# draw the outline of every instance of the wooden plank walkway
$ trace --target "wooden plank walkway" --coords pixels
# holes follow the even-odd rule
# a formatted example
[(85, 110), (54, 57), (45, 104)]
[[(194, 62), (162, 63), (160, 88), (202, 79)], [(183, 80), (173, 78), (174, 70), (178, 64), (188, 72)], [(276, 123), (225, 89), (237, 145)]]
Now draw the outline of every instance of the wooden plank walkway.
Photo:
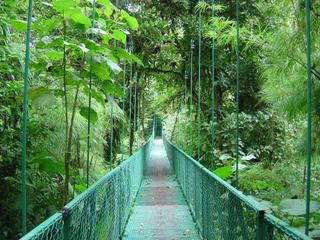
[(150, 160), (146, 164), (145, 176), (127, 225), (123, 239), (138, 240), (146, 239), (161, 240), (185, 240), (189, 239), (195, 240), (200, 239), (191, 216), (190, 211), (174, 175), (165, 151), (163, 143), (160, 138), (155, 140)]

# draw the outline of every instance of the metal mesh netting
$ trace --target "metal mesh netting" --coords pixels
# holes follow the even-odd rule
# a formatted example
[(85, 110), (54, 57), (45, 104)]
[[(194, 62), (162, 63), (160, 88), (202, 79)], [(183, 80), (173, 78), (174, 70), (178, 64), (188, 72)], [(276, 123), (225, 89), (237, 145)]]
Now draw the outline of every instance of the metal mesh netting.
[(279, 219), (269, 214), (265, 214), (265, 210), (256, 202), (250, 199), (227, 183), (219, 178), (199, 163), (173, 145), (164, 137), (163, 138), (168, 157), (173, 165), (176, 175), (189, 206), (200, 233), (203, 239), (213, 239), (217, 240), (222, 239), (230, 240), (237, 239), (249, 240), (254, 239), (263, 239), (267, 240), (280, 239), (312, 239), (307, 236), (295, 230)]
[(294, 239), (298, 240), (303, 239), (311, 239), (302, 233), (292, 228), (287, 224), (274, 216), (269, 214), (266, 214), (266, 224), (265, 231), (266, 239), (271, 240), (276, 239), (283, 240)]
[[(224, 181), (219, 178), (196, 161), (173, 145), (163, 136), (164, 143), (168, 157), (175, 171), (178, 180), (200, 233), (203, 239), (224, 239), (228, 240), (239, 239), (263, 239), (267, 240), (280, 239), (312, 239), (295, 230), (279, 219), (265, 212), (258, 203), (250, 199)], [(62, 212), (55, 214), (22, 238), (23, 240), (36, 239), (116, 239), (121, 237), (133, 203), (139, 189), (144, 170), (145, 160), (149, 158), (154, 137), (162, 135), (162, 125), (159, 119), (155, 117), (152, 136), (148, 142), (141, 149), (115, 169), (97, 182), (86, 191), (65, 206)]]
[(87, 190), (64, 207), (63, 211), (57, 213), (30, 232), (22, 238), (23, 240), (38, 239), (72, 239), (76, 240), (99, 239), (118, 239), (121, 235), (125, 227), (130, 211), (132, 205), (139, 189), (144, 170), (144, 163), (145, 159), (149, 158), (153, 139), (152, 137), (143, 147), (127, 160), (98, 181)]

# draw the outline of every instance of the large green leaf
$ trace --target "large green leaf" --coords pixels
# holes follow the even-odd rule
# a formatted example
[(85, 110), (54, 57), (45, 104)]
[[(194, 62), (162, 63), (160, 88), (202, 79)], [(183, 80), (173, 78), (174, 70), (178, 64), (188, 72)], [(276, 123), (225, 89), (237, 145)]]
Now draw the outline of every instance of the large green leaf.
[(122, 31), (118, 30), (114, 30), (113, 33), (113, 38), (123, 43), (124, 45), (126, 42), (126, 38), (127, 40), (126, 34)]
[(50, 50), (52, 51), (48, 51), (47, 50), (46, 55), (50, 60), (55, 61), (63, 59), (63, 53), (58, 51)]
[(81, 109), (80, 107), (80, 112), (81, 116), (82, 116), (86, 119), (88, 120), (88, 115), (90, 109), (90, 121), (92, 124), (96, 123), (98, 119), (98, 115), (96, 111), (95, 110), (91, 108), (91, 109), (88, 107), (82, 107)]
[(66, 17), (71, 19), (72, 20), (76, 23), (84, 25), (87, 29), (88, 28), (91, 26), (91, 22), (90, 21), (82, 12), (80, 8), (76, 8), (74, 9), (69, 9), (65, 14)]
[(108, 9), (109, 10), (113, 10), (118, 9), (109, 1), (111, 0), (97, 0), (97, 3), (102, 5)]
[(232, 172), (232, 166), (223, 166), (225, 167), (218, 168), (213, 172), (219, 177), (224, 180), (231, 176)]
[(115, 47), (113, 49), (112, 47), (113, 56), (114, 54), (117, 58), (122, 59), (124, 59), (130, 62), (135, 62), (140, 65), (143, 66), (144, 66), (144, 65), (140, 59), (136, 56), (134, 54), (130, 53), (127, 51), (121, 48)]
[(18, 20), (13, 20), (11, 23), (12, 27), (16, 30), (18, 31), (25, 32), (27, 31), (27, 23), (26, 21), (17, 19)]
[(88, 33), (86, 34), (101, 35), (109, 35), (105, 30), (98, 28), (89, 28), (86, 32)]
[[(99, 91), (94, 90), (96, 89), (91, 89), (92, 97), (99, 103), (103, 106), (105, 105), (105, 96)], [(89, 87), (85, 86), (84, 89), (84, 93), (89, 94), (90, 90)]]
[(125, 11), (124, 12), (122, 9), (121, 14), (123, 18), (123, 20), (125, 20), (129, 27), (133, 30), (137, 30), (139, 26), (136, 18), (135, 18), (131, 16)]
[(141, 66), (145, 66), (144, 65), (140, 59), (136, 56), (132, 54), (131, 55), (132, 60)]
[(117, 73), (121, 72), (122, 70), (118, 64), (113, 61), (109, 59), (107, 59), (107, 63), (111, 70)]
[(75, 190), (81, 193), (84, 192), (87, 188), (85, 184), (75, 184)]
[(43, 171), (51, 175), (53, 174), (57, 174), (58, 173), (62, 175), (64, 174), (64, 164), (61, 162), (57, 161), (57, 159), (49, 153), (45, 152), (41, 152), (36, 154), (32, 161), (33, 161), (34, 164), (38, 165), (38, 168)]
[(55, 10), (61, 13), (65, 13), (69, 11), (69, 10), (78, 6), (78, 1), (70, 0), (53, 0), (52, 5)]
[(86, 28), (90, 27), (91, 23), (87, 16), (83, 14), (81, 9), (79, 6), (79, 0), (54, 0), (52, 4), (53, 8), (54, 9), (59, 12), (63, 14), (66, 18), (70, 19), (76, 23), (84, 25)]
[(123, 97), (123, 90), (119, 85), (115, 84), (111, 81), (110, 80), (108, 81), (104, 81), (101, 85), (102, 90), (107, 94), (109, 94), (113, 96), (114, 97)]
[(94, 63), (92, 69), (94, 74), (99, 77), (100, 80), (109, 80), (110, 78), (110, 70), (106, 64), (102, 63)]
[(46, 88), (42, 87), (34, 89), (30, 89), (28, 93), (28, 97), (32, 105), (37, 108), (40, 107), (48, 107), (52, 106), (56, 104), (56, 98), (53, 92), (50, 90)]

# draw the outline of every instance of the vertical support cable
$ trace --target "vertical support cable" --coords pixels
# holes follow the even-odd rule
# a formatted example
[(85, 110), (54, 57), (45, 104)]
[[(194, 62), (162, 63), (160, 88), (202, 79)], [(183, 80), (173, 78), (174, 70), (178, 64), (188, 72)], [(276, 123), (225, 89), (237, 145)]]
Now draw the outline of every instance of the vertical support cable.
[[(126, 76), (127, 69), (127, 65), (125, 60), (124, 64), (124, 68), (123, 85), (123, 94), (124, 94), (123, 98), (122, 109), (123, 113), (122, 130), (122, 142), (121, 147), (122, 155), (121, 160), (123, 163), (124, 159), (124, 148), (125, 130), (125, 109), (126, 91), (126, 80), (127, 74)], [(128, 0), (125, 0), (125, 5), (124, 7), (126, 11), (128, 8)], [(126, 39), (125, 45), (125, 49), (128, 51), (129, 49), (127, 47), (127, 41)]]
[(214, 158), (215, 156), (214, 152), (215, 148), (215, 68), (214, 70), (215, 64), (215, 38), (214, 40), (215, 34), (214, 36), (215, 30), (214, 26), (215, 8), (215, 0), (212, 0), (212, 29), (211, 29), (213, 33), (212, 42), (212, 75), (211, 73), (212, 81), (212, 101), (211, 105), (212, 109), (212, 132), (212, 146), (213, 156), (212, 163), (211, 167), (213, 167)]
[(180, 137), (180, 109), (178, 109), (178, 113), (177, 117), (179, 118), (177, 120), (178, 124), (177, 122), (178, 128), (178, 129), (177, 133), (178, 131), (177, 135), (178, 133), (177, 146), (180, 147), (180, 140), (181, 142)]
[(136, 124), (137, 116), (137, 74), (135, 71), (134, 78), (134, 121), (133, 136), (133, 143), (135, 140)]
[(22, 226), (22, 232), (24, 236), (27, 232), (27, 196), (26, 185), (27, 151), (27, 125), (28, 103), (28, 85), (29, 75), (30, 53), (31, 30), (32, 8), (32, 0), (29, 0), (28, 11), (27, 29), (26, 40), (25, 68), (24, 84), (23, 95), (23, 110), (22, 133), (22, 170)]
[(239, 0), (236, 0), (236, 32), (237, 30), (236, 37), (236, 147), (236, 183), (236, 187), (238, 187), (239, 179), (239, 101), (240, 81), (240, 26), (240, 7)]
[[(123, 85), (123, 94), (122, 110), (123, 114), (122, 127), (122, 137), (121, 150), (122, 154), (121, 161), (122, 163), (124, 160), (124, 147), (125, 129), (125, 109), (126, 91), (126, 70), (127, 65), (125, 60), (124, 64), (124, 68)], [(127, 41), (125, 44), (125, 49), (127, 49)]]
[(111, 120), (110, 135), (110, 139), (109, 156), (109, 167), (110, 171), (112, 169), (113, 157), (113, 124), (114, 126), (113, 121), (114, 114), (113, 103), (111, 102), (110, 101), (111, 105)]
[(305, 228), (305, 232), (307, 236), (309, 233), (309, 227), (310, 209), (311, 187), (311, 146), (312, 142), (311, 135), (312, 113), (312, 90), (311, 67), (311, 25), (310, 0), (306, 0), (306, 39), (307, 51), (306, 58), (307, 62), (308, 96), (308, 102), (307, 131), (307, 169), (306, 192), (306, 211)]
[(192, 38), (190, 45), (190, 139), (191, 145), (190, 143), (191, 148), (190, 150), (192, 156), (193, 154), (193, 149), (192, 145), (193, 137), (193, 131), (192, 114), (193, 96), (193, 49), (195, 48), (194, 41)]
[(139, 118), (140, 114), (140, 79), (141, 78), (137, 79), (137, 138), (138, 136), (137, 141), (138, 148), (139, 148), (140, 142), (140, 130), (139, 132), (140, 126), (140, 116)]
[[(184, 80), (184, 112), (186, 116), (187, 102), (187, 83), (188, 75), (187, 71), (185, 71)], [(187, 145), (187, 129), (188, 128), (184, 127), (184, 150), (186, 149)]]
[[(132, 83), (131, 85), (132, 81), (133, 67), (132, 61), (130, 64), (130, 70), (129, 87), (129, 154), (130, 152), (130, 146), (131, 134), (131, 130), (132, 124), (131, 126), (132, 116)], [(130, 52), (132, 51), (132, 43), (131, 41)]]
[[(63, 198), (64, 196), (63, 202), (66, 203), (68, 202), (69, 189), (68, 185), (69, 185), (70, 172), (69, 169), (70, 165), (69, 161), (70, 159), (69, 155), (70, 155), (68, 147), (68, 142), (69, 136), (68, 132), (69, 128), (69, 121), (68, 100), (67, 90), (66, 69), (66, 44), (64, 44), (63, 49), (63, 89), (64, 95), (65, 115), (65, 150), (65, 157), (64, 161), (65, 169), (64, 190)], [(63, 40), (66, 41), (66, 24), (65, 13), (63, 13)]]
[[(87, 136), (87, 150), (86, 175), (86, 183), (87, 189), (89, 186), (89, 171), (90, 165), (89, 167), (90, 161), (90, 152), (91, 144), (90, 146), (91, 134), (91, 114), (92, 94), (92, 78), (93, 68), (92, 70), (93, 64), (93, 58), (91, 55), (90, 60), (90, 65), (89, 84), (89, 98), (88, 113), (88, 117)], [(93, 0), (92, 5), (93, 3), (92, 12), (92, 17), (91, 26), (94, 27), (95, 15), (95, 8), (96, 2), (97, 1)], [(93, 39), (93, 34), (92, 32), (91, 38)]]
[[(113, 157), (113, 140), (114, 136), (113, 138), (114, 130), (114, 111), (113, 107), (114, 107), (112, 103), (111, 106), (111, 121), (110, 138), (110, 147), (109, 151), (110, 157), (109, 155), (110, 161), (110, 170), (112, 169)], [(112, 77), (115, 83), (115, 77), (113, 71), (112, 73)], [(118, 0), (116, 0), (116, 7), (118, 8), (119, 3)], [(114, 39), (113, 44), (113, 46), (116, 47), (116, 42)]]
[(202, 40), (202, 15), (200, 10), (199, 13), (199, 26), (198, 47), (198, 146), (197, 160), (200, 161), (201, 151), (201, 58)]

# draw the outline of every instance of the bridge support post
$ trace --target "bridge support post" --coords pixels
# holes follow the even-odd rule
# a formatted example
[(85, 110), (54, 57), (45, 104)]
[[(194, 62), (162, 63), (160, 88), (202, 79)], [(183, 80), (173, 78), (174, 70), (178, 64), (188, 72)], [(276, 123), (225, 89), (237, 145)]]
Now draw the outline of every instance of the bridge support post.
[(121, 179), (123, 172), (123, 170), (120, 166), (120, 176), (118, 178), (119, 194), (119, 209), (118, 207), (119, 211), (118, 224), (118, 233), (119, 239), (121, 239), (122, 233), (122, 222), (123, 206), (122, 202), (123, 203), (122, 199), (123, 195), (123, 182), (122, 184)]
[(256, 219), (256, 239), (258, 240), (262, 240), (266, 239), (264, 238), (265, 234), (263, 233), (265, 233), (264, 228), (265, 230), (265, 211), (263, 210), (261, 210), (257, 212)]
[(63, 228), (63, 234), (64, 240), (69, 240), (70, 238), (70, 229), (71, 217), (70, 210), (67, 208), (63, 208), (62, 210), (62, 214), (64, 223)]

